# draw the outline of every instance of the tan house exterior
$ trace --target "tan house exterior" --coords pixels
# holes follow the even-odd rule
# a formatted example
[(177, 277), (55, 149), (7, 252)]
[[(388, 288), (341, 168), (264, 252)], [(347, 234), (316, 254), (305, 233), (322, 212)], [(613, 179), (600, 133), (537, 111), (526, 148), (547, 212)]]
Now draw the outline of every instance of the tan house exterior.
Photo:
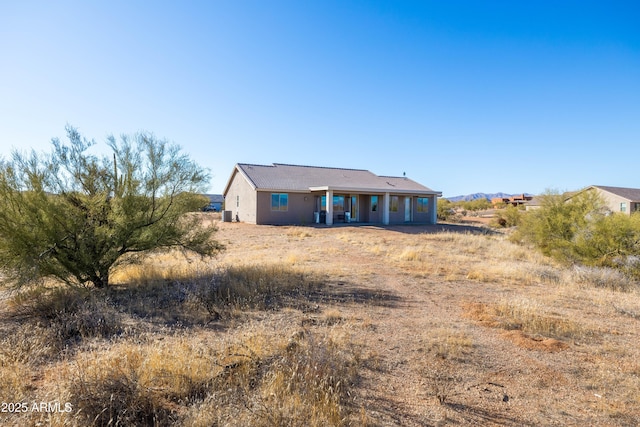
[(611, 212), (620, 213), (629, 215), (634, 212), (640, 211), (640, 189), (619, 187), (592, 185), (580, 191), (580, 192), (589, 191), (596, 191), (602, 198)]
[(230, 212), (233, 220), (247, 223), (281, 225), (324, 223), (331, 225), (335, 223), (356, 223), (391, 224), (420, 223), (435, 224), (437, 220), (437, 198), (442, 194), (405, 177), (378, 176), (367, 170), (278, 164), (267, 165), (237, 164), (234, 168), (223, 193), (225, 200), (225, 210)]

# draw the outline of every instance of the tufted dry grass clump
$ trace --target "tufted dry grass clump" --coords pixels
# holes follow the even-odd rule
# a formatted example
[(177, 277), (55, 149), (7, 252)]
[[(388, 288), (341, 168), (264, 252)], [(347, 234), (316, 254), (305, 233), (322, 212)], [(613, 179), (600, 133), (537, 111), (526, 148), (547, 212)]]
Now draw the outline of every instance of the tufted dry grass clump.
[(569, 277), (571, 281), (581, 286), (589, 286), (597, 288), (603, 288), (623, 292), (629, 292), (639, 287), (636, 282), (620, 270), (604, 267), (597, 267), (581, 266), (575, 265), (569, 272)]
[(489, 326), (510, 330), (518, 330), (531, 335), (538, 335), (549, 338), (579, 340), (592, 336), (593, 332), (586, 329), (579, 323), (557, 313), (551, 314), (539, 303), (533, 300), (525, 299), (505, 300), (493, 304), (473, 303), (465, 305), (468, 316)]
[(301, 331), (289, 337), (264, 335), (264, 331), (246, 334), (233, 342), (211, 343), (205, 338), (175, 336), (141, 346), (128, 343), (115, 345), (97, 359), (88, 357), (79, 358), (75, 361), (76, 369), (66, 385), (84, 423), (98, 425), (209, 425), (220, 423), (263, 426), (280, 425), (304, 426), (343, 425), (348, 411), (348, 390), (353, 386), (359, 367), (358, 357), (352, 345), (331, 334), (322, 335)]
[[(12, 318), (21, 319), (32, 327), (41, 328), (46, 325), (46, 333), (49, 345), (59, 349), (75, 342), (96, 337), (109, 337), (122, 333), (123, 329), (121, 314), (109, 304), (109, 299), (104, 297), (103, 292), (94, 293), (85, 288), (55, 287), (37, 287), (23, 289), (13, 295), (8, 301), (8, 313)], [(42, 335), (37, 333), (30, 336), (37, 336)]]
[(471, 336), (465, 332), (456, 330), (452, 328), (435, 328), (430, 330), (426, 338), (428, 346), (426, 350), (438, 359), (462, 362), (471, 354), (474, 346), (473, 340)]

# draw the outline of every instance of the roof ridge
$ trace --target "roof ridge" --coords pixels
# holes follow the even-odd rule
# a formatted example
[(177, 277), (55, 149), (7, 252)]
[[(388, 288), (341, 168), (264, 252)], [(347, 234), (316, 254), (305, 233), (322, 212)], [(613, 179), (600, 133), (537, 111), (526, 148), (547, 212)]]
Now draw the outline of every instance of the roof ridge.
[(268, 167), (273, 167), (274, 165), (255, 164), (253, 164), (255, 163), (237, 163), (237, 165), (246, 166), (251, 166)]
[(305, 165), (301, 165), (282, 163), (273, 163), (273, 166), (286, 166), (301, 167), (306, 168), (325, 169), (342, 170), (357, 171), (372, 172), (366, 169), (347, 168), (341, 167), (321, 166)]
[(640, 190), (639, 188), (631, 187), (621, 187), (617, 186), (599, 185), (593, 185), (593, 187), (604, 188), (615, 188), (619, 189), (636, 190)]

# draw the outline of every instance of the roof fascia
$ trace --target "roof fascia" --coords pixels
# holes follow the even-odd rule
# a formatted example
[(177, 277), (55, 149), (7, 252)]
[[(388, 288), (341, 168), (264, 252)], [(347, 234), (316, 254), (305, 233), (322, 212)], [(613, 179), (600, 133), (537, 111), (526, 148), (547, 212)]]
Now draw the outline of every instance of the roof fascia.
[(355, 193), (378, 194), (393, 193), (391, 194), (406, 195), (404, 194), (413, 195), (434, 195), (441, 197), (443, 193), (435, 191), (411, 190), (384, 189), (376, 188), (341, 187), (341, 186), (321, 186), (317, 187), (309, 187), (310, 191), (338, 191)]
[(256, 191), (261, 192), (267, 192), (288, 193), (293, 193), (308, 194), (311, 192), (308, 190), (294, 190), (290, 189), (274, 188), (257, 188)]
[(236, 174), (239, 173), (241, 174), (253, 189), (253, 190), (257, 190), (257, 188), (255, 184), (248, 176), (240, 167), (239, 164), (236, 164), (227, 183), (223, 192), (223, 196), (227, 197), (226, 196), (229, 188)]

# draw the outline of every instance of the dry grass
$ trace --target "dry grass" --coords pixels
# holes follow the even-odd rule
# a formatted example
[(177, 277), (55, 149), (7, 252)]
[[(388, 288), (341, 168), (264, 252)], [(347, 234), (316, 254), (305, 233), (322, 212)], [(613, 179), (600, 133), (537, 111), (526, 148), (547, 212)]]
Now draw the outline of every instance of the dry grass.
[(547, 314), (545, 308), (539, 303), (531, 300), (520, 299), (511, 301), (502, 301), (498, 303), (489, 305), (480, 303), (473, 303), (465, 306), (470, 317), (493, 327), (497, 327), (508, 330), (519, 330), (531, 335), (550, 338), (582, 340), (594, 334), (578, 323), (558, 314)]
[(204, 337), (192, 336), (174, 336), (140, 346), (124, 343), (112, 347), (98, 358), (84, 357), (75, 360), (70, 379), (66, 385), (85, 422), (101, 425), (167, 425), (173, 423), (188, 425), (210, 425), (215, 422), (249, 425), (341, 425), (345, 415), (346, 391), (354, 380), (358, 365), (350, 343), (342, 343), (334, 336), (301, 332), (290, 337), (258, 331), (252, 334), (244, 333), (235, 342), (213, 343)]
[(44, 401), (72, 404), (72, 412), (0, 413), (0, 425), (180, 425), (199, 426), (224, 425), (378, 425), (636, 425), (640, 423), (640, 328), (640, 294), (637, 283), (612, 270), (562, 267), (526, 248), (509, 243), (503, 235), (416, 227), (335, 227), (262, 227), (223, 222), (218, 237), (229, 249), (213, 262), (186, 258), (179, 252), (152, 255), (141, 265), (124, 267), (114, 273), (115, 286), (106, 290), (38, 288), (0, 296), (0, 393), (4, 400), (31, 403)]

